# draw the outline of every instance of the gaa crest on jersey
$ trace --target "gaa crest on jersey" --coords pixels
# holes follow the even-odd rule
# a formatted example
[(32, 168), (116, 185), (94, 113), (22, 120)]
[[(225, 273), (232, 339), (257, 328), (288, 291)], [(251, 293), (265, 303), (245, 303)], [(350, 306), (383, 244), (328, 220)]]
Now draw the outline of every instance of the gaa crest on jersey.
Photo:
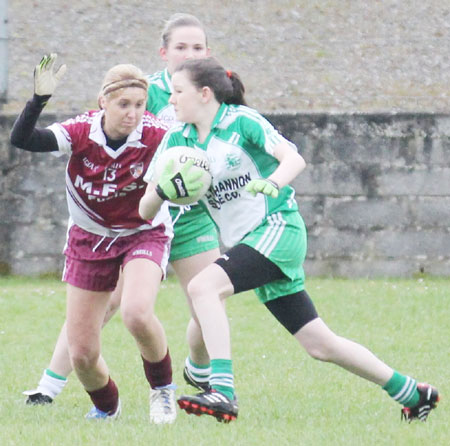
[(138, 162), (140, 163), (134, 163), (130, 165), (130, 172), (133, 177), (137, 179), (138, 178), (143, 174), (144, 167), (144, 163), (142, 162)]
[(226, 168), (229, 170), (234, 170), (240, 167), (241, 163), (241, 159), (239, 155), (234, 153), (228, 153), (225, 158)]

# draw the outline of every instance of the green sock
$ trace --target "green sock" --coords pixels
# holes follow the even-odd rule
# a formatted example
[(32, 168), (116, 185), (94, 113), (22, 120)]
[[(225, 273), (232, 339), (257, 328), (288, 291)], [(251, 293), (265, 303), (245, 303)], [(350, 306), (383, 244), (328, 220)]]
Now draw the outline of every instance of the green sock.
[(420, 397), (419, 393), (417, 389), (417, 384), (415, 380), (408, 376), (403, 375), (395, 371), (394, 371), (393, 375), (387, 383), (383, 387), (392, 398), (404, 406), (408, 407), (412, 407), (416, 405), (419, 401)]
[(228, 359), (211, 359), (211, 365), (210, 386), (214, 389), (220, 392), (226, 396), (231, 400), (234, 398), (234, 382), (232, 368), (232, 360)]

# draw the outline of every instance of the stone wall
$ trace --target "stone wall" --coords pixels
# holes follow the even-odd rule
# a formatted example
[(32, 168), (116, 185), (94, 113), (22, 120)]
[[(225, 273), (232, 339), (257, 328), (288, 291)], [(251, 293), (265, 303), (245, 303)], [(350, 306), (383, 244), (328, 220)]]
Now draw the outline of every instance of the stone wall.
[(271, 121), (299, 147), (308, 163), (307, 169), (294, 182), (298, 202), (309, 231), (309, 244), (307, 270), (311, 275), (368, 276), (407, 276), (421, 272), (437, 275), (450, 275), (450, 117), (445, 115), (404, 114), (392, 115), (318, 115), (270, 116)]
[[(349, 277), (408, 276), (422, 272), (434, 275), (450, 276), (450, 116), (433, 114), (300, 114), (288, 115), (274, 114), (267, 116), (282, 133), (296, 143), (308, 164), (306, 169), (294, 182), (300, 209), (308, 227), (309, 243), (306, 271), (308, 275), (332, 275)], [(8, 141), (10, 128), (16, 116), (2, 114), (0, 118), (0, 272), (11, 272), (15, 274), (42, 274), (61, 270), (67, 218), (64, 183), (65, 160), (48, 154), (31, 154), (11, 147)], [(41, 117), (40, 126), (66, 117), (46, 113)]]

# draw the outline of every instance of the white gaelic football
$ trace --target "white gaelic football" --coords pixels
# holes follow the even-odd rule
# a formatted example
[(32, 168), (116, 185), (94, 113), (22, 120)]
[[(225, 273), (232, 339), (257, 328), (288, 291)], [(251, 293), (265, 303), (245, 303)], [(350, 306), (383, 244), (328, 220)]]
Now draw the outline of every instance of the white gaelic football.
[(173, 168), (174, 174), (181, 170), (181, 169), (188, 160), (192, 159), (194, 162), (193, 166), (190, 168), (190, 172), (198, 170), (202, 172), (202, 176), (199, 181), (203, 182), (203, 187), (199, 190), (195, 196), (183, 197), (171, 200), (172, 203), (179, 205), (187, 205), (198, 201), (204, 195), (211, 185), (211, 177), (209, 163), (206, 154), (203, 150), (184, 146), (174, 146), (166, 150), (160, 155), (156, 161), (154, 179), (155, 182), (157, 182), (164, 167), (169, 160), (173, 160)]

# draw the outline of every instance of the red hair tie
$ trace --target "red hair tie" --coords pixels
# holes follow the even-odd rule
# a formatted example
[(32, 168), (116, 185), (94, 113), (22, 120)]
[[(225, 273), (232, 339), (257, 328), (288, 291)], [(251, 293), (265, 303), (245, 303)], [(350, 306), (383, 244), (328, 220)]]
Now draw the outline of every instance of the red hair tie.
[(226, 70), (226, 73), (227, 77), (231, 79), (232, 75), (232, 71), (228, 70)]

